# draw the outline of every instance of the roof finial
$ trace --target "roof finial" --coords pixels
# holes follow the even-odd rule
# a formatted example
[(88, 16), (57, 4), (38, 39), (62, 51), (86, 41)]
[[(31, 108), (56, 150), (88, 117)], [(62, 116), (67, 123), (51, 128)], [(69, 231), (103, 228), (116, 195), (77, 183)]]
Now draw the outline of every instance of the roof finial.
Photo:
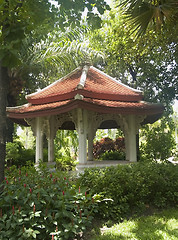
[(90, 67), (89, 65), (85, 65), (82, 70), (81, 79), (80, 77), (80, 82), (77, 86), (77, 89), (83, 89), (85, 85), (85, 83), (87, 76), (88, 71)]

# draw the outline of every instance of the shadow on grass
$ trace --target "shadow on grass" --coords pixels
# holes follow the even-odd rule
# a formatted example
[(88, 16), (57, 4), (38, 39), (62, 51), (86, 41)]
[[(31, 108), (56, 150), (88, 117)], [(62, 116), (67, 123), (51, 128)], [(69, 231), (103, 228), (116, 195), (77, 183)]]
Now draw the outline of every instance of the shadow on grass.
[(91, 236), (90, 240), (166, 240), (164, 239), (173, 240), (177, 240), (178, 238), (178, 210), (176, 209), (172, 209), (170, 210), (166, 210), (161, 213), (146, 217), (142, 217), (127, 221), (122, 222), (124, 223), (117, 224), (110, 228), (105, 230), (103, 234), (103, 235), (92, 237)]

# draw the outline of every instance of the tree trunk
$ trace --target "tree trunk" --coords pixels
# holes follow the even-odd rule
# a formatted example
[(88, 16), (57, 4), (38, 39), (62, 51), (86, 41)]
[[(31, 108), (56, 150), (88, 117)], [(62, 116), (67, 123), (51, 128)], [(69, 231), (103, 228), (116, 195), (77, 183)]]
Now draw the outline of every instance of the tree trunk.
[(4, 179), (4, 170), (6, 151), (6, 112), (7, 96), (8, 78), (7, 68), (2, 66), (2, 62), (0, 60), (0, 182), (1, 184)]

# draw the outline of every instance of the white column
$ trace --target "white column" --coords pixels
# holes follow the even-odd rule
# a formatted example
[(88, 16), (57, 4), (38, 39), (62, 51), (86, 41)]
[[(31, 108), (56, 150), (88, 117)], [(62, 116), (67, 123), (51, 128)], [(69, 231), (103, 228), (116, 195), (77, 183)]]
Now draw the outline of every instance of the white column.
[(86, 164), (87, 160), (87, 112), (85, 110), (81, 109), (77, 109), (77, 128), (79, 139), (79, 154), (78, 156), (79, 164)]
[(53, 162), (54, 160), (54, 139), (53, 138), (49, 138), (48, 141), (48, 162)]
[(125, 140), (125, 150), (126, 156), (126, 160), (130, 160), (129, 149), (129, 137), (128, 133), (126, 133), (124, 134)]
[(128, 118), (128, 124), (129, 128), (128, 133), (129, 141), (128, 139), (129, 150), (128, 155), (129, 153), (129, 160), (132, 162), (136, 162), (137, 160), (136, 142), (136, 120), (135, 115), (129, 115)]
[(55, 133), (54, 128), (55, 122), (54, 124), (54, 119), (52, 116), (49, 120), (49, 126), (48, 141), (48, 162), (53, 162), (54, 160), (54, 141)]
[(88, 159), (89, 161), (93, 161), (93, 141), (96, 131), (93, 129), (89, 128), (88, 135)]
[(39, 160), (43, 160), (43, 141), (42, 136), (43, 138), (42, 127), (42, 121), (40, 117), (37, 117), (36, 120), (36, 157), (35, 161), (38, 165), (39, 161)]

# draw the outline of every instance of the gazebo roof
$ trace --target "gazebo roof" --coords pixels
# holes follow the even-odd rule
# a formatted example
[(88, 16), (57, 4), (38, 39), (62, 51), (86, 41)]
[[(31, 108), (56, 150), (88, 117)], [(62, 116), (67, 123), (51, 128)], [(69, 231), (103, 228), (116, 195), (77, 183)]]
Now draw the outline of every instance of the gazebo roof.
[(22, 106), (7, 108), (7, 116), (17, 122), (23, 122), (22, 119), (43, 116), (55, 115), (67, 112), (77, 108), (81, 108), (101, 113), (147, 115), (150, 122), (153, 122), (159, 118), (163, 112), (164, 108), (161, 104), (156, 104), (145, 102), (143, 100), (143, 96), (142, 92), (132, 88), (111, 77), (92, 66), (85, 66), (76, 69), (68, 75), (53, 83), (47, 87), (35, 93), (28, 95), (27, 98), (28, 103)]

